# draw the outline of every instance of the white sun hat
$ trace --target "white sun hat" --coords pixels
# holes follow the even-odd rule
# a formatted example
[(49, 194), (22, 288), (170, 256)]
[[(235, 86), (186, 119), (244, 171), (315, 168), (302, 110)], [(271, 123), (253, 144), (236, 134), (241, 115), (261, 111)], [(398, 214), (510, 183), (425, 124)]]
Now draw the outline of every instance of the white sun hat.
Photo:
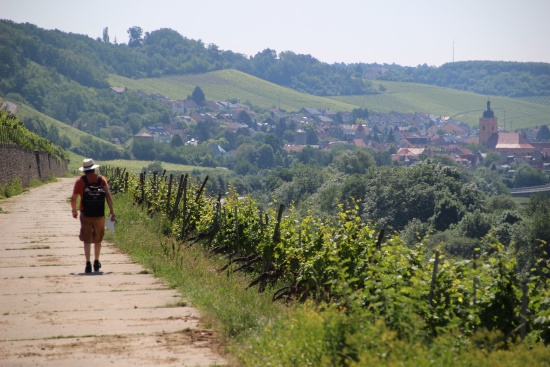
[(78, 169), (82, 172), (86, 172), (92, 170), (96, 170), (94, 169), (99, 168), (99, 165), (95, 164), (94, 163), (92, 158), (87, 158), (83, 160), (83, 166)]

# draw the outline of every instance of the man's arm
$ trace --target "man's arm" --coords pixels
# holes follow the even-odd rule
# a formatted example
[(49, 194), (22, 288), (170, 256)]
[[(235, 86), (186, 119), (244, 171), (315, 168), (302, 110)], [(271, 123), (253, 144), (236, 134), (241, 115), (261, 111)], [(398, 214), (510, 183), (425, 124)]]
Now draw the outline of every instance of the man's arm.
[(105, 192), (106, 198), (107, 203), (110, 211), (111, 217), (111, 221), (115, 221), (115, 215), (113, 203), (112, 196), (107, 185), (106, 184), (103, 188)]
[(76, 193), (73, 193), (72, 198), (71, 196), (71, 200), (72, 214), (73, 218), (77, 218), (78, 216), (78, 212), (76, 208), (77, 202), (77, 197), (80, 196)]

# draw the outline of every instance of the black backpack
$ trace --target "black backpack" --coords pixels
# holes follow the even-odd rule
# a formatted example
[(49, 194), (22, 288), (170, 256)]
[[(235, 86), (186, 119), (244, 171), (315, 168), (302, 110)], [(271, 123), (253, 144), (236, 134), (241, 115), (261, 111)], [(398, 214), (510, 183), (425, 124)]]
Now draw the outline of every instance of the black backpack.
[(102, 184), (103, 180), (100, 174), (97, 181), (96, 185), (90, 185), (88, 181), (86, 176), (82, 176), (86, 186), (84, 190), (84, 194), (82, 198), (83, 204), (83, 212), (85, 216), (90, 217), (101, 217), (105, 215), (105, 200), (106, 194), (103, 188)]

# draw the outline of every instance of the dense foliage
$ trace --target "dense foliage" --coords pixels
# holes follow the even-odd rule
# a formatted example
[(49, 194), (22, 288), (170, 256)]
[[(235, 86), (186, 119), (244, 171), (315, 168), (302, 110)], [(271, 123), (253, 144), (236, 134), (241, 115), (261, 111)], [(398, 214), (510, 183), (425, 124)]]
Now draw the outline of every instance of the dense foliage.
[(62, 148), (53, 144), (49, 141), (30, 131), (12, 114), (0, 110), (0, 143), (14, 144), (28, 150), (33, 151), (38, 150), (47, 152), (50, 156), (57, 157), (61, 159), (66, 159), (66, 155)]
[[(253, 277), (248, 287), (274, 291), (273, 297), (309, 301), (327, 311), (327, 323), (311, 341), (317, 343), (328, 343), (335, 353), (326, 350), (325, 365), (362, 365), (367, 362), (360, 356), (376, 346), (370, 344), (378, 342), (368, 325), (382, 325), (393, 333), (392, 343), (412, 341), (427, 346), (439, 345), (441, 335), (458, 348), (502, 349), (511, 346), (519, 337), (532, 345), (549, 342), (550, 289), (548, 285), (548, 257), (538, 257), (527, 272), (521, 271), (516, 260), (516, 248), (499, 243), (493, 236), (486, 237), (469, 259), (454, 258), (441, 249), (430, 255), (422, 243), (407, 245), (399, 236), (383, 234), (358, 216), (358, 205), (345, 211), (342, 207), (335, 218), (324, 220), (311, 216), (298, 216), (296, 212), (281, 205), (275, 210), (263, 210), (251, 199), (240, 200), (234, 192), (222, 199), (204, 196), (200, 183), (185, 175), (177, 183), (156, 174), (141, 176), (140, 180), (124, 175), (119, 170), (108, 173), (114, 192), (126, 191), (151, 214), (165, 219), (164, 232), (190, 245), (199, 242), (212, 253), (227, 255), (228, 263), (220, 272), (248, 271)], [(306, 347), (300, 351), (301, 357), (316, 365), (321, 364), (320, 357)], [(537, 197), (531, 200), (532, 209), (539, 211), (548, 204), (549, 199)], [(274, 332), (284, 334), (303, 327), (279, 325)], [(164, 247), (166, 255), (179, 256), (179, 249)], [(479, 339), (478, 333), (483, 330), (493, 331), (493, 336)], [(363, 341), (372, 338), (368, 344), (352, 342), (361, 335)], [(326, 341), (323, 333), (331, 331), (332, 338)], [(297, 344), (308, 341), (292, 340)], [(340, 331), (332, 329), (337, 323)]]
[(399, 67), (393, 66), (388, 68), (388, 72), (382, 75), (380, 79), (386, 80), (415, 82), (474, 92), (479, 94), (494, 95), (501, 95), (511, 97), (521, 97), (543, 95), (550, 95), (550, 64), (531, 62), (523, 63), (519, 62), (489, 61), (465, 61), (444, 64), (440, 67), (432, 67), (425, 64), (414, 67)]
[[(200, 41), (191, 40), (170, 29), (166, 28), (144, 33), (140, 27), (131, 27), (128, 31), (130, 38), (128, 43), (110, 43), (108, 34), (95, 40), (85, 36), (54, 31), (47, 31), (30, 24), (19, 24), (3, 19), (0, 23), (0, 46), (2, 61), (1, 79), (13, 79), (28, 61), (32, 61), (84, 86), (102, 88), (107, 87), (106, 72), (134, 78), (203, 73), (210, 71), (233, 68), (286, 87), (316, 95), (356, 95), (379, 92), (372, 85), (370, 79), (376, 78), (432, 84), (450, 88), (472, 91), (482, 94), (501, 95), (516, 97), (550, 95), (550, 65), (545, 63), (530, 63), (475, 61), (449, 63), (437, 68), (423, 64), (416, 67), (404, 67), (397, 65), (323, 63), (312, 56), (286, 51), (278, 52), (268, 48), (250, 57), (230, 51), (221, 50), (214, 44), (205, 45)], [(6, 93), (14, 87), (11, 81), (4, 80), (0, 89)]]

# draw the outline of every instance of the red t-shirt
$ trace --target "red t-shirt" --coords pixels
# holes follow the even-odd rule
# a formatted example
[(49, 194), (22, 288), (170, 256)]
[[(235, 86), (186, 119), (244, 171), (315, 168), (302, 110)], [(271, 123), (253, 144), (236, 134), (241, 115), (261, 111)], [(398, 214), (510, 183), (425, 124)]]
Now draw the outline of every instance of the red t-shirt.
[[(80, 204), (80, 211), (84, 210), (83, 209), (82, 199), (86, 185), (81, 175), (76, 181), (73, 190), (73, 194), (77, 194), (81, 197)], [(90, 174), (92, 175), (87, 175), (89, 185), (96, 185), (98, 180), (99, 175), (97, 174)], [(101, 179), (102, 179), (103, 187), (107, 186), (108, 188), (108, 182), (107, 180), (103, 175)]]

